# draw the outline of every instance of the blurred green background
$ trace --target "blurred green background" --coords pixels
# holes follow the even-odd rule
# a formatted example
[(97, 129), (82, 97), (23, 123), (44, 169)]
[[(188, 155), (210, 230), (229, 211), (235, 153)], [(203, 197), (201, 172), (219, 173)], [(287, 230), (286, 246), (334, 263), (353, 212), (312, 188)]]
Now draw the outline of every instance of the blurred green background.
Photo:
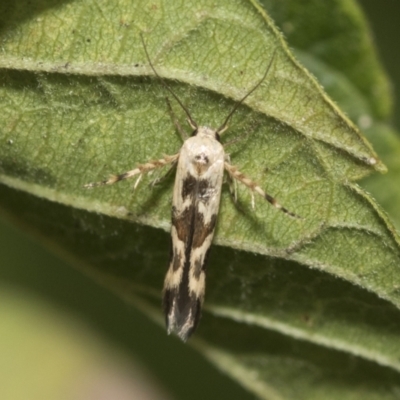
[[(90, 399), (115, 400), (140, 399), (245, 399), (255, 398), (215, 369), (190, 347), (167, 335), (164, 330), (106, 290), (97, 285), (23, 233), (6, 218), (0, 214), (0, 400)], [(381, 2), (374, 0), (361, 0), (361, 4), (367, 14), (379, 53), (393, 83), (394, 95), (400, 83), (400, 54), (398, 50), (400, 3), (396, 0)], [(396, 102), (392, 121), (395, 127), (400, 128), (400, 105)]]

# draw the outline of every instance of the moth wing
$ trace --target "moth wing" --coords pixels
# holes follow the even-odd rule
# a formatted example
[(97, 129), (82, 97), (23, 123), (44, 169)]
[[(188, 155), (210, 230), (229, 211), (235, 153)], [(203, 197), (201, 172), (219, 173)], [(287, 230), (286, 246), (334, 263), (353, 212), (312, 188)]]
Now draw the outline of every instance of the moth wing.
[[(224, 169), (224, 152), (221, 144), (215, 140), (211, 142), (214, 146), (199, 147), (202, 151), (203, 160), (201, 164), (195, 161), (200, 156), (195, 146), (184, 146), (191, 139), (188, 139), (182, 148), (178, 164), (173, 197), (171, 237), (172, 241), (171, 259), (164, 285), (164, 308), (168, 332), (174, 332), (185, 341), (194, 331), (200, 318), (205, 289), (206, 263), (208, 254), (213, 237), (219, 209), (221, 191)], [(208, 160), (207, 168), (204, 168), (204, 159)], [(204, 149), (208, 150), (204, 155)]]

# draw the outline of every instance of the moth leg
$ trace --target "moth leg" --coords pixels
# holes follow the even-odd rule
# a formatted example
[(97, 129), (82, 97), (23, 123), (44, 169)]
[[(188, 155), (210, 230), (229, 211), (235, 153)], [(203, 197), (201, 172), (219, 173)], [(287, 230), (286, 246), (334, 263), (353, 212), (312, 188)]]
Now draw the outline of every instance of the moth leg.
[(172, 121), (176, 129), (179, 133), (183, 142), (184, 141), (188, 138), (188, 135), (182, 127), (172, 108), (170, 101), (168, 97), (165, 97), (166, 100), (168, 111), (170, 115)]
[(237, 205), (237, 181), (228, 173), (226, 176), (226, 182), (228, 183), (229, 191), (231, 198), (234, 204)]
[[(228, 183), (229, 191), (231, 198), (236, 207), (237, 205), (237, 180), (233, 179), (232, 175), (229, 172), (226, 176), (226, 182)], [(225, 160), (230, 166), (230, 158), (229, 154), (225, 154)]]
[[(255, 192), (262, 196), (266, 200), (273, 206), (283, 212), (293, 217), (297, 218), (301, 218), (278, 203), (278, 201), (267, 193), (255, 182), (246, 176), (242, 173), (234, 166), (225, 161), (224, 165), (226, 170), (232, 177), (240, 182), (249, 188), (253, 193)], [(254, 194), (252, 197), (252, 205), (254, 209)]]
[(252, 126), (250, 130), (245, 133), (233, 139), (228, 142), (224, 143), (224, 148), (226, 148), (231, 145), (235, 143), (239, 142), (243, 140), (255, 132), (260, 125), (262, 123), (258, 122)]
[(141, 172), (136, 180), (134, 185), (133, 190), (137, 190), (136, 189), (140, 182), (142, 178), (143, 174)]
[(160, 177), (157, 178), (153, 180), (150, 184), (151, 187), (153, 187), (157, 185), (163, 181), (169, 176), (176, 166), (176, 161), (174, 161), (171, 166), (165, 174)]
[(118, 175), (112, 175), (109, 179), (102, 181), (89, 183), (83, 186), (89, 189), (100, 186), (113, 184), (122, 180), (128, 179), (135, 176), (139, 175), (137, 180), (134, 186), (135, 189), (140, 181), (142, 175), (151, 171), (155, 169), (163, 167), (172, 163), (176, 163), (179, 157), (179, 153), (171, 156), (164, 156), (164, 158), (157, 160), (152, 160), (144, 164), (140, 164), (134, 169)]
[(254, 211), (255, 208), (255, 200), (254, 191), (252, 191), (251, 194), (251, 204)]

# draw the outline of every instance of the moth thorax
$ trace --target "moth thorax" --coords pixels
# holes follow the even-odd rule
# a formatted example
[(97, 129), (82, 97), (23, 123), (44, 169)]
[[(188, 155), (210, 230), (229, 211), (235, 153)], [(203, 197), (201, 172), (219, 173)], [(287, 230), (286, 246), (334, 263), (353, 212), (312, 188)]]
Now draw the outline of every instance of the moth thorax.
[(201, 152), (201, 153), (196, 154), (194, 158), (196, 164), (205, 165), (209, 164), (210, 161), (208, 156), (205, 152)]

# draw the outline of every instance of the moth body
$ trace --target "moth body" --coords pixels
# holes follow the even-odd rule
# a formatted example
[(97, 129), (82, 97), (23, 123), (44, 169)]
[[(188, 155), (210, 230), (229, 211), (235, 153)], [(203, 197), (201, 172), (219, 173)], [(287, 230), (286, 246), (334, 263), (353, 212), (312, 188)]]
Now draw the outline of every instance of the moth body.
[(174, 332), (185, 341), (195, 329), (199, 319), (205, 291), (205, 264), (213, 237), (219, 209), (221, 190), (224, 172), (225, 153), (215, 130), (205, 127), (198, 127), (193, 136), (187, 139), (180, 150), (173, 196), (172, 210), (171, 245), (171, 258), (164, 284), (163, 301), (168, 333)]

